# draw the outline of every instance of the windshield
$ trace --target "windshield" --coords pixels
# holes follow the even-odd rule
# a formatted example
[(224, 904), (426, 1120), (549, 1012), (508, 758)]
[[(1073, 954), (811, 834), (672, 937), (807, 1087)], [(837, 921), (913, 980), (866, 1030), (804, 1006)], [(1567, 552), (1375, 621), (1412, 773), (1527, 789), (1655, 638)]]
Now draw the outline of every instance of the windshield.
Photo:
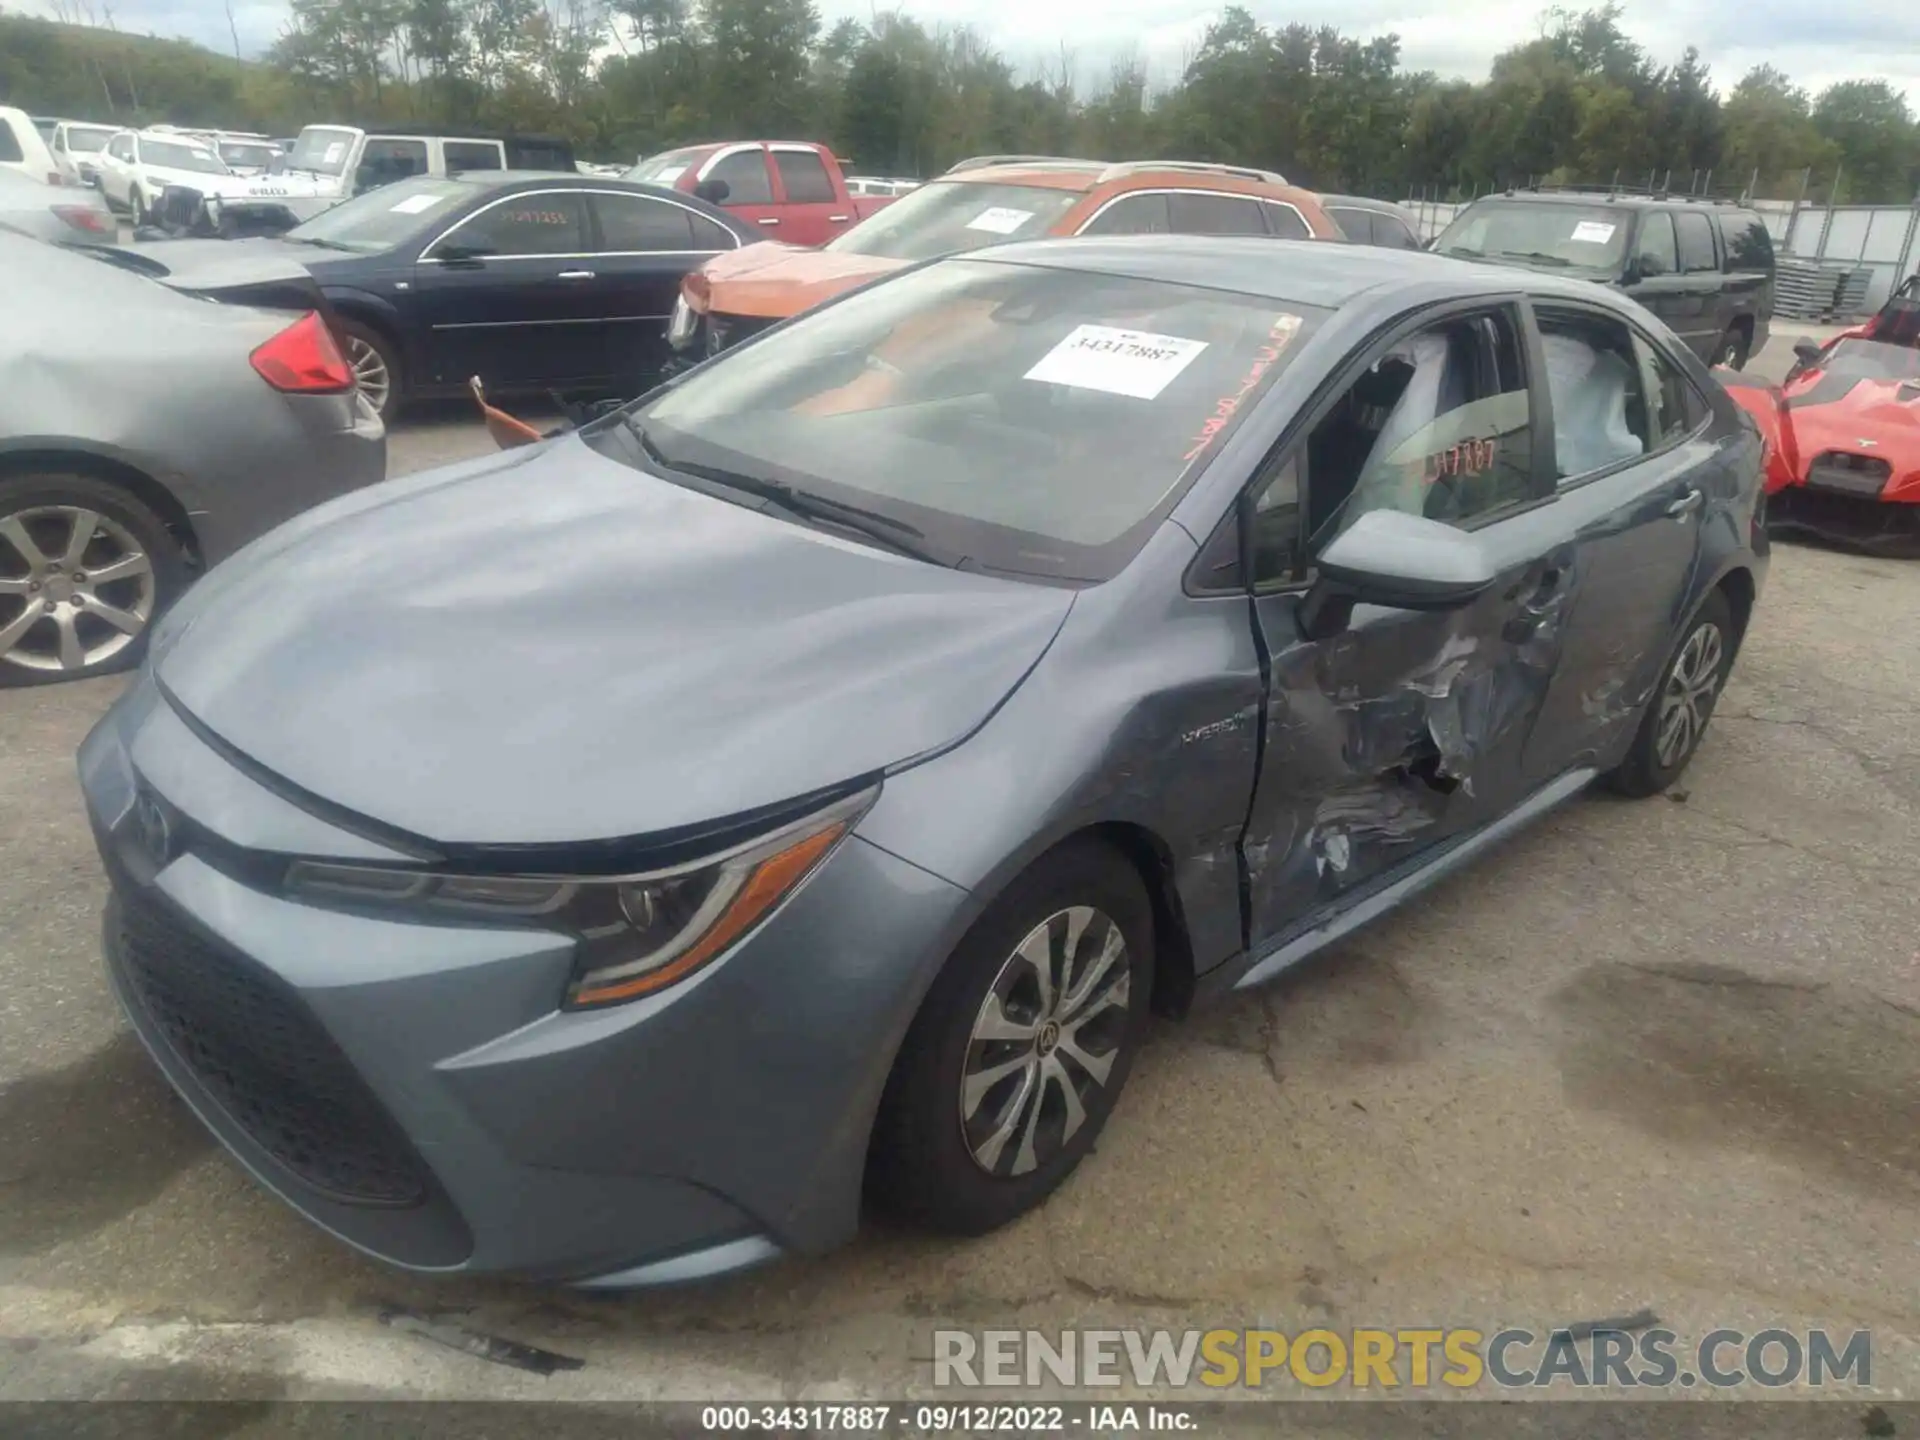
[(66, 148), (71, 153), (95, 153), (102, 149), (117, 131), (108, 127), (69, 126), (66, 130)]
[(430, 220), (445, 216), (459, 198), (479, 193), (471, 186), (444, 179), (417, 177), (385, 185), (333, 206), (287, 232), (286, 239), (369, 253), (385, 250), (412, 236)]
[(230, 172), (214, 151), (202, 145), (143, 137), (140, 142), (140, 159), (142, 164), (188, 172), (212, 174), (226, 174)]
[(711, 147), (695, 147), (666, 152), (643, 159), (620, 177), (626, 180), (672, 186), (692, 167), (713, 151)]
[(1518, 202), (1502, 200), (1473, 204), (1442, 233), (1435, 247), (1441, 253), (1476, 259), (1523, 260), (1551, 267), (1610, 273), (1621, 270), (1626, 255), (1628, 215), (1613, 206)]
[(222, 160), (230, 166), (265, 168), (277, 157), (277, 152), (266, 143), (232, 142), (221, 142), (218, 148)]
[(358, 132), (351, 129), (310, 125), (301, 131), (286, 159), (286, 169), (309, 171), (323, 175), (343, 175)]
[(1079, 191), (1012, 184), (937, 182), (916, 188), (828, 243), (827, 250), (891, 259), (916, 261), (969, 250), (1000, 241), (1041, 237), (1082, 196)]
[(1848, 338), (1839, 340), (1817, 364), (1826, 375), (1853, 379), (1920, 382), (1920, 349), (1872, 340)]
[(967, 259), (929, 266), (841, 300), (722, 357), (663, 393), (633, 415), (667, 463), (727, 471), (790, 486), (878, 512), (921, 532), (929, 549), (975, 568), (1062, 579), (1097, 580), (1116, 574), (1324, 313), (1251, 296), (1112, 275)]

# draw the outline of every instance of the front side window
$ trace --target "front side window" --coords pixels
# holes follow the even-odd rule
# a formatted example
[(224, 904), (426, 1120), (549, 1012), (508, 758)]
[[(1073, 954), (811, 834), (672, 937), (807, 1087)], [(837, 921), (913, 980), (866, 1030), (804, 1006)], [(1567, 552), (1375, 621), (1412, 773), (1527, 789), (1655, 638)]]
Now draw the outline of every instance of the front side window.
[(1556, 444), (1556, 473), (1562, 480), (1577, 479), (1639, 457), (1652, 449), (1649, 403), (1629, 328), (1618, 319), (1586, 311), (1563, 311), (1544, 308), (1538, 311)]
[(416, 176), (425, 176), (429, 169), (427, 145), (423, 140), (387, 137), (368, 137), (356, 173), (356, 182), (362, 189), (386, 186)]
[(133, 138), (128, 135), (122, 134), (115, 137), (109, 144), (108, 152), (113, 158), (124, 161), (131, 161), (133, 154)]
[(1405, 250), (1417, 250), (1421, 248), (1419, 240), (1410, 227), (1396, 216), (1375, 212), (1371, 217), (1374, 245)]
[(1678, 253), (1672, 217), (1666, 211), (1652, 211), (1642, 215), (1639, 226), (1637, 263), (1641, 277), (1648, 278), (1671, 275), (1679, 272)]
[(1367, 512), (1384, 509), (1462, 524), (1535, 495), (1530, 399), (1516, 320), (1504, 309), (1446, 319), (1395, 342), (1364, 371), (1309, 434), (1304, 453), (1311, 546), (1315, 551)]
[(497, 171), (505, 168), (502, 147), (496, 142), (464, 140), (445, 140), (442, 145), (445, 166), (449, 175), (478, 171)]
[(1209, 235), (1265, 235), (1267, 231), (1257, 203), (1249, 198), (1239, 196), (1176, 192), (1168, 196), (1170, 225), (1173, 233)]
[(1475, 202), (1445, 229), (1435, 247), (1441, 253), (1465, 258), (1523, 262), (1551, 269), (1600, 274), (1615, 274), (1625, 262), (1629, 216), (1614, 206), (1498, 199)]
[(880, 512), (921, 532), (930, 547), (973, 568), (1090, 581), (1115, 574), (1285, 365), (1324, 313), (1230, 292), (1096, 273), (959, 259), (906, 274), (815, 312), (699, 370), (634, 413), (667, 463), (780, 482)]
[(1329, 207), (1327, 212), (1335, 221), (1348, 241), (1357, 244), (1373, 244), (1371, 218), (1367, 211), (1343, 207)]
[(1710, 222), (1705, 214), (1695, 211), (1680, 211), (1673, 216), (1678, 240), (1679, 259), (1682, 273), (1718, 272), (1719, 266)]
[(211, 148), (203, 145), (147, 137), (141, 141), (140, 152), (142, 164), (192, 173), (217, 174), (230, 174), (225, 164)]
[(776, 149), (772, 153), (788, 203), (832, 203), (836, 197), (832, 181), (820, 156), (814, 151)]
[(736, 152), (719, 160), (703, 178), (708, 181), (721, 181), (728, 187), (722, 204), (769, 204), (774, 201), (767, 169), (765, 152), (757, 148)]
[(584, 199), (578, 192), (539, 192), (501, 200), (464, 222), (433, 247), (432, 257), (534, 256), (583, 254), (587, 249)]
[(1042, 237), (1082, 196), (1076, 191), (1039, 186), (941, 181), (918, 188), (844, 232), (825, 246), (826, 250), (906, 261), (916, 261), (975, 249), (991, 243)]
[(287, 232), (285, 239), (362, 253), (378, 253), (410, 239), (437, 221), (443, 222), (462, 200), (472, 200), (473, 188), (442, 179), (422, 176), (374, 189), (325, 210)]
[(1164, 234), (1170, 231), (1167, 197), (1164, 193), (1146, 193), (1127, 196), (1108, 204), (1079, 231), (1083, 235)]
[(1261, 203), (1270, 232), (1274, 237), (1292, 240), (1305, 240), (1311, 238), (1311, 231), (1301, 213), (1292, 205), (1269, 201)]

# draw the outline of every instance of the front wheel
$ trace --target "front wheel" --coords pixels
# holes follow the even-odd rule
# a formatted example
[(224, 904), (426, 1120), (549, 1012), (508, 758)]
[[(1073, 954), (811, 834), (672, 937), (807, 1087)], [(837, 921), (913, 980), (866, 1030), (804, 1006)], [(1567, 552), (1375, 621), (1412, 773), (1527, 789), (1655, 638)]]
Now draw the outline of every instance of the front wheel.
[(1697, 750), (1732, 666), (1736, 642), (1731, 609), (1724, 594), (1717, 590), (1709, 595), (1683, 629), (1681, 640), (1671, 656), (1625, 760), (1606, 777), (1610, 787), (1635, 799), (1663, 791), (1679, 777)]
[(1751, 333), (1741, 324), (1730, 328), (1721, 339), (1714, 364), (1737, 371), (1743, 371), (1751, 356)]
[(1115, 1105), (1145, 1031), (1153, 970), (1151, 906), (1136, 871), (1118, 853), (1097, 842), (1073, 842), (1051, 853), (1022, 875), (978, 920), (942, 969), (907, 1034), (883, 1099), (872, 1142), (868, 1179), (876, 1198), (904, 1216), (945, 1232), (979, 1235), (1038, 1207), (1086, 1156)]
[(383, 423), (391, 423), (403, 403), (403, 374), (396, 348), (387, 337), (371, 327), (354, 320), (340, 319), (335, 322), (345, 358), (353, 370), (359, 390), (378, 413)]

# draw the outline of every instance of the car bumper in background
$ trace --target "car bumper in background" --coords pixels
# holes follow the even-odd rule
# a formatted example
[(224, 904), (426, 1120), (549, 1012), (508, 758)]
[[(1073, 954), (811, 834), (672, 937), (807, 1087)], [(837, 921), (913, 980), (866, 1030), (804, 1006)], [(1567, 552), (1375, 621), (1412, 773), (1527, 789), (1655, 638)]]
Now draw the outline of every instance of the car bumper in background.
[(83, 793), (114, 888), (106, 923), (107, 966), (116, 995), (158, 1066), (222, 1142), (261, 1182), (319, 1225), (378, 1258), (419, 1271), (502, 1272), (587, 1285), (626, 1286), (696, 1278), (843, 1241), (855, 1228), (868, 1129), (894, 1050), (930, 973), (971, 915), (966, 893), (853, 837), (762, 928), (707, 970), (660, 996), (595, 1012), (558, 1010), (571, 967), (571, 941), (536, 931), (418, 923), (297, 904), (278, 893), (272, 876), (290, 853), (370, 858), (380, 848), (290, 805), (202, 741), (145, 674), (88, 738), (79, 756)]
[(1828, 542), (1876, 554), (1898, 557), (1920, 557), (1920, 503), (1904, 503), (1802, 483), (1775, 490), (1767, 500), (1767, 522), (1772, 531), (1806, 534)]

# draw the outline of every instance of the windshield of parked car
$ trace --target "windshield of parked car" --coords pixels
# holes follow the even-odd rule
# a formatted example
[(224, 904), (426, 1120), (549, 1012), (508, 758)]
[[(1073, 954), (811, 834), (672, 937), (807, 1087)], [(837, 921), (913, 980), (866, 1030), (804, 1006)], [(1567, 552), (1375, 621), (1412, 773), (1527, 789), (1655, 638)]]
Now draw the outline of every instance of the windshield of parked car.
[(1920, 382), (1920, 349), (1866, 339), (1847, 338), (1837, 341), (1819, 363), (1818, 368), (1828, 375), (1854, 379)]
[(225, 163), (233, 167), (266, 168), (279, 154), (269, 145), (262, 143), (222, 141), (218, 147), (220, 156)]
[(712, 147), (695, 147), (665, 152), (644, 159), (621, 176), (625, 180), (672, 186), (691, 168), (712, 152)]
[(108, 127), (68, 126), (66, 130), (66, 148), (69, 153), (95, 153), (103, 149), (117, 131)]
[(459, 199), (475, 197), (479, 192), (472, 186), (445, 179), (417, 177), (384, 185), (329, 208), (287, 232), (286, 239), (364, 253), (381, 252), (413, 236), (431, 221), (450, 213)]
[(344, 174), (358, 132), (347, 128), (308, 126), (301, 131), (286, 159), (285, 169), (311, 172), (321, 175), (337, 176)]
[(1115, 574), (1291, 357), (1324, 312), (1256, 296), (1099, 273), (961, 258), (921, 269), (837, 302), (719, 358), (630, 415), (665, 464), (786, 486), (887, 516), (952, 564), (1025, 575), (1096, 581)]
[(1000, 241), (1041, 237), (1081, 196), (1079, 191), (1014, 184), (935, 182), (916, 188), (828, 243), (827, 250), (899, 260), (916, 261), (969, 250)]
[(1497, 200), (1474, 203), (1448, 226), (1434, 246), (1439, 252), (1464, 258), (1522, 262), (1579, 271), (1614, 273), (1622, 268), (1626, 254), (1629, 215), (1615, 206)]
[(173, 141), (165, 141), (143, 136), (140, 142), (140, 159), (142, 164), (187, 172), (213, 174), (226, 174), (231, 173), (215, 152), (206, 146)]

